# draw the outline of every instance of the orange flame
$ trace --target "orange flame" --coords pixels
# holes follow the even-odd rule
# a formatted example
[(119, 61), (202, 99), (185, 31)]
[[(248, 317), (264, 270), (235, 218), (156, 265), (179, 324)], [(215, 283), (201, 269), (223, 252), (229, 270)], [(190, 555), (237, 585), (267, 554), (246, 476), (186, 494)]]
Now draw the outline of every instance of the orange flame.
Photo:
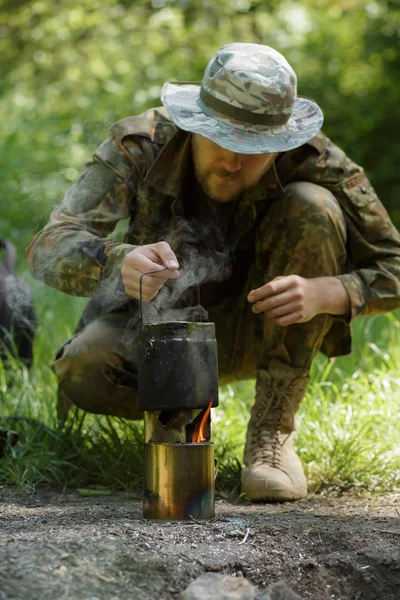
[(214, 401), (214, 396), (212, 396), (209, 404), (202, 419), (199, 427), (197, 432), (193, 432), (192, 437), (192, 443), (198, 443), (206, 441), (206, 439), (204, 435), (204, 429), (208, 419), (212, 405)]

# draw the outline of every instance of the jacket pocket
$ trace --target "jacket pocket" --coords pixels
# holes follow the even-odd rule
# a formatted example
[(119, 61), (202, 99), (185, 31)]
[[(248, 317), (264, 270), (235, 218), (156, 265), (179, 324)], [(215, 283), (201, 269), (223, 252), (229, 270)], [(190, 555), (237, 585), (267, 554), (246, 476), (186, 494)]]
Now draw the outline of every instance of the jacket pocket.
[(355, 207), (362, 207), (374, 202), (380, 202), (378, 197), (374, 189), (365, 175), (364, 172), (360, 172), (359, 174), (338, 185), (332, 187), (340, 188), (342, 192)]
[(347, 218), (351, 223), (362, 235), (365, 241), (372, 243), (388, 238), (389, 241), (394, 238), (398, 239), (398, 234), (392, 223), (387, 211), (379, 199), (373, 187), (363, 172), (340, 184), (329, 186), (330, 191), (336, 196)]

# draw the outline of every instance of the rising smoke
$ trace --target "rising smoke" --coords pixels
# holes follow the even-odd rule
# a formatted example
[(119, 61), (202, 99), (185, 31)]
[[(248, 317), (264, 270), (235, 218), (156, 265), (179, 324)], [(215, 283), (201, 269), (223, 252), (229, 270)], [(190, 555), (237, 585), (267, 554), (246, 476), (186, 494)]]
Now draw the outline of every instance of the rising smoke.
[[(147, 302), (143, 302), (143, 319), (144, 323), (167, 321), (207, 321), (208, 317), (207, 311), (201, 306), (199, 288), (203, 283), (224, 281), (230, 277), (232, 268), (229, 248), (217, 226), (209, 223), (205, 226), (192, 220), (182, 220), (179, 225), (179, 231), (174, 231), (172, 237), (180, 242), (176, 252), (179, 260), (180, 274), (179, 278), (167, 281), (154, 300)], [(140, 322), (140, 316), (139, 312), (127, 326), (130, 335)], [(169, 237), (165, 240), (170, 241)]]

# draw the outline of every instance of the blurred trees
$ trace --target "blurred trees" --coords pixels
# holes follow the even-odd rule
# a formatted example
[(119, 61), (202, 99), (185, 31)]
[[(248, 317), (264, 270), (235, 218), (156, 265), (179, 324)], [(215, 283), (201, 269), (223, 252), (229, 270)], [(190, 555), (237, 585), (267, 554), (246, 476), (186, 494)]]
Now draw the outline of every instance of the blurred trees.
[(270, 44), (284, 54), (298, 74), (300, 94), (314, 97), (325, 111), (325, 132), (366, 169), (381, 198), (399, 227), (400, 211), (395, 199), (400, 180), (397, 158), (400, 152), (398, 116), (400, 96), (399, 71), (400, 0), (305, 0), (301, 3), (291, 0), (90, 0), (73, 0), (3, 0), (0, 16), (0, 50), (1, 56), (0, 103), (3, 125), (3, 137), (0, 144), (2, 158), (0, 176), (1, 191), (0, 234), (9, 236), (22, 248), (47, 220), (50, 209), (77, 178), (83, 164), (106, 135), (111, 122), (160, 103), (159, 96), (162, 82), (172, 79), (201, 79), (205, 65), (213, 53), (223, 44), (233, 40)]

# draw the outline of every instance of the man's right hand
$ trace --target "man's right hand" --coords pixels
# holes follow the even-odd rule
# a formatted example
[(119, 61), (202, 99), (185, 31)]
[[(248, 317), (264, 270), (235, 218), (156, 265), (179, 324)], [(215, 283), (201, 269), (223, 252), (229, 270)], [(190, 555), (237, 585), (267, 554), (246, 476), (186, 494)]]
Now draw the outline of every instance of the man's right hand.
[[(144, 277), (142, 284), (142, 296), (144, 301), (149, 301), (156, 297), (159, 291), (168, 279), (176, 279), (179, 275), (179, 265), (176, 256), (167, 242), (162, 241), (156, 243), (138, 247), (126, 255), (121, 271), (123, 284), (128, 295), (138, 300), (140, 299), (140, 277), (145, 272), (155, 270), (161, 271)], [(168, 270), (161, 270), (166, 266)]]

